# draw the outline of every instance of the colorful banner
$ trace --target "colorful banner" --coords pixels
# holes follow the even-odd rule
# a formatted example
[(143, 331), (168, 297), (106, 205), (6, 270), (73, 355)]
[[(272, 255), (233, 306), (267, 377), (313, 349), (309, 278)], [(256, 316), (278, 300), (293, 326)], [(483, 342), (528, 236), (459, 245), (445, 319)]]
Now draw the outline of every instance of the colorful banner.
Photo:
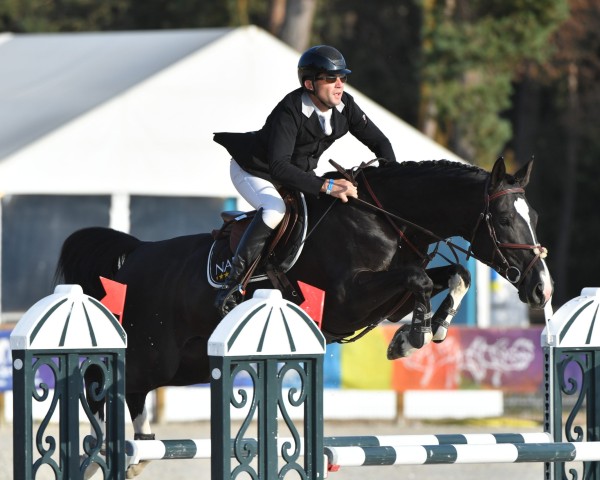
[[(543, 355), (540, 343), (542, 327), (518, 328), (496, 328), (484, 329), (455, 326), (451, 327), (445, 341), (439, 344), (430, 343), (405, 359), (390, 361), (386, 358), (387, 347), (398, 325), (383, 325), (353, 344), (328, 344), (324, 360), (324, 388), (383, 390), (391, 389), (401, 392), (408, 390), (471, 389), (500, 389), (507, 393), (533, 393), (541, 391), (543, 386)], [(0, 331), (0, 391), (12, 389), (12, 370), (9, 337), (10, 331)], [(53, 376), (47, 367), (42, 367), (38, 373), (41, 380), (53, 386)], [(237, 380), (239, 385), (251, 384), (251, 380), (242, 374)], [(294, 385), (297, 379), (291, 378), (285, 382)]]
[(464, 327), (452, 327), (445, 341), (439, 344), (431, 343), (406, 358), (390, 362), (386, 358), (387, 346), (398, 326), (387, 325), (378, 328), (356, 343), (343, 345), (341, 352), (341, 387), (364, 389), (393, 389), (397, 391), (428, 389), (498, 389), (513, 393), (534, 393), (542, 388), (543, 357), (540, 342), (542, 327), (504, 329), (500, 328), (484, 329)]
[(10, 331), (6, 330), (0, 330), (0, 391), (12, 390), (12, 358), (10, 346)]

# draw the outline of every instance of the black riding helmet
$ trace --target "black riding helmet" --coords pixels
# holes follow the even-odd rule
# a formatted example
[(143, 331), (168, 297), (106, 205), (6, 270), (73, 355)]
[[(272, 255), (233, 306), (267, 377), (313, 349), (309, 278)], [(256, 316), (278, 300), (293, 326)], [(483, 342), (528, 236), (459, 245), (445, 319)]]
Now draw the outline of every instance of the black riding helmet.
[(324, 45), (319, 45), (310, 48), (304, 52), (300, 58), (298, 65), (298, 76), (301, 86), (304, 86), (304, 80), (308, 78), (314, 81), (317, 75), (321, 73), (340, 75), (347, 75), (351, 73), (351, 70), (347, 69), (345, 60), (341, 53), (336, 49), (330, 46)]

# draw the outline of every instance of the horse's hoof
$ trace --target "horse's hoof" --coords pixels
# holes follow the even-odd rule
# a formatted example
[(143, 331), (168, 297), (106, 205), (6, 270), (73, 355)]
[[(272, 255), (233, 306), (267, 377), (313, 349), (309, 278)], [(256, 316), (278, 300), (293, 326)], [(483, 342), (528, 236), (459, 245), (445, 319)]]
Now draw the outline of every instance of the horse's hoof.
[(446, 339), (448, 331), (449, 326), (449, 322), (434, 318), (432, 321), (433, 336), (432, 341), (435, 343), (441, 343)]
[(448, 330), (444, 327), (440, 327), (436, 332), (433, 337), (432, 341), (435, 343), (441, 343), (446, 339)]
[(410, 355), (417, 350), (409, 341), (409, 327), (405, 326), (401, 326), (395, 333), (387, 349), (387, 360), (394, 360), (400, 358), (404, 358)]
[(130, 479), (135, 477), (141, 474), (143, 470), (147, 465), (150, 461), (142, 461), (137, 464), (129, 466), (126, 471), (126, 478)]
[[(96, 472), (100, 469), (99, 465), (96, 463), (91, 463), (86, 469), (83, 476), (84, 480), (88, 480), (92, 478)], [(80, 465), (84, 460), (88, 458), (87, 455), (80, 455)]]

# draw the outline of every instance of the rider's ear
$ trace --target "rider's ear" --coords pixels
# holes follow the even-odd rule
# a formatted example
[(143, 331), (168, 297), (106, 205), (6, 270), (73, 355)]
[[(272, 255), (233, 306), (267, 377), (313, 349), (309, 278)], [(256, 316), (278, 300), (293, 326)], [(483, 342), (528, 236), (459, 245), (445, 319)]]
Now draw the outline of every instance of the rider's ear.
[(530, 176), (534, 162), (533, 158), (517, 172), (515, 173), (514, 177), (523, 188), (526, 187), (529, 182)]
[(506, 174), (506, 169), (504, 159), (503, 157), (499, 157), (496, 161), (491, 172), (490, 183), (490, 191), (494, 191), (500, 184), (504, 178)]

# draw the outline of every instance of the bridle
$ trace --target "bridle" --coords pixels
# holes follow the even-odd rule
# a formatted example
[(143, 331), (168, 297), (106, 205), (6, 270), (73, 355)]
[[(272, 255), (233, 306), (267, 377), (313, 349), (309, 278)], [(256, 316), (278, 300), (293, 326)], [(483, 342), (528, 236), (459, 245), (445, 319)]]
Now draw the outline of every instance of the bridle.
[[(518, 288), (526, 276), (531, 270), (538, 260), (546, 258), (547, 254), (547, 249), (540, 244), (503, 243), (498, 240), (495, 229), (492, 222), (492, 215), (490, 211), (490, 203), (502, 196), (512, 194), (524, 194), (525, 190), (521, 187), (509, 188), (498, 191), (492, 194), (488, 194), (488, 190), (490, 179), (488, 178), (485, 189), (484, 200), (484, 210), (479, 216), (471, 236), (469, 248), (467, 254), (467, 259), (472, 256), (497, 271), (516, 287)], [(482, 224), (486, 225), (490, 237), (492, 241), (494, 250), (492, 255), (492, 259), (489, 263), (474, 255), (472, 249), (473, 242), (478, 230)], [(522, 273), (517, 266), (511, 265), (503, 253), (501, 249), (513, 249), (532, 250), (535, 256)], [(495, 265), (494, 259), (498, 256), (503, 266)]]

